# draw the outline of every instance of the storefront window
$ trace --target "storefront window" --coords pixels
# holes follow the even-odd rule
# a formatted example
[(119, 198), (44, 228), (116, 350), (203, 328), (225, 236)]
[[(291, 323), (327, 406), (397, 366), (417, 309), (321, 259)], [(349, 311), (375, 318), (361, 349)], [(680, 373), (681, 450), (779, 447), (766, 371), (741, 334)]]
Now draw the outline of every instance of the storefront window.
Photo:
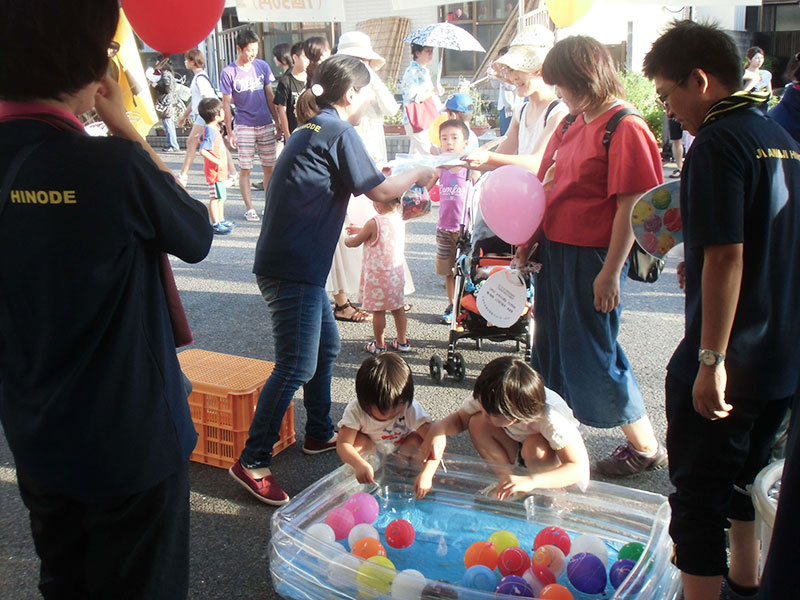
[[(516, 3), (508, 0), (481, 0), (474, 2), (465, 2), (440, 6), (439, 22), (450, 22), (464, 29), (477, 38), (484, 47), (488, 51), (496, 38), (500, 33), (508, 17), (517, 10)], [(484, 58), (484, 53), (446, 50), (444, 54), (443, 65), (443, 76), (472, 75)]]

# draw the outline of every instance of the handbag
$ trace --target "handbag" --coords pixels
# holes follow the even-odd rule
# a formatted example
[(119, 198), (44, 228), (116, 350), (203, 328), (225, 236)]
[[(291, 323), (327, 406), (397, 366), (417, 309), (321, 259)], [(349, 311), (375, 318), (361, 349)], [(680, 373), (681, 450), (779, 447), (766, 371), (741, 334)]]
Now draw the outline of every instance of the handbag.
[(418, 133), (427, 130), (439, 114), (438, 105), (434, 96), (431, 96), (422, 102), (413, 102), (405, 106), (405, 108), (409, 123), (414, 133)]
[(423, 187), (417, 186), (413, 186), (404, 193), (401, 199), (402, 209), (402, 218), (404, 221), (420, 217), (426, 215), (431, 211), (432, 203), (428, 191)]

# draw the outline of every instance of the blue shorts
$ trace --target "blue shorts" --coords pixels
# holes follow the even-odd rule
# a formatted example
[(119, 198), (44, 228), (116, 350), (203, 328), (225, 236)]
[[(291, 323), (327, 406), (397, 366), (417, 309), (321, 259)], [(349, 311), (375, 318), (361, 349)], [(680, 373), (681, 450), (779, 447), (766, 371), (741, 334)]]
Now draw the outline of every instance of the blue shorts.
[[(621, 313), (621, 305), (609, 313), (597, 312), (594, 307), (593, 282), (603, 265), (608, 248), (581, 247), (543, 240), (539, 255), (543, 268), (535, 278), (535, 343), (532, 364), (543, 376), (545, 385), (560, 394), (571, 408), (579, 422), (598, 428), (611, 428), (636, 422), (646, 415), (643, 399), (627, 358), (617, 340)], [(626, 263), (621, 276), (621, 290), (628, 270)]]

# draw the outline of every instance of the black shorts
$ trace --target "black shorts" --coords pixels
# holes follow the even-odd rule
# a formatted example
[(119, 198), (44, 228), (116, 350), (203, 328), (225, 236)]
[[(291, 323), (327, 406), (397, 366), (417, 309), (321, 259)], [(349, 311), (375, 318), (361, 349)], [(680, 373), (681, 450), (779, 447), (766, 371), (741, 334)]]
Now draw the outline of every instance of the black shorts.
[(677, 141), (682, 139), (683, 128), (679, 122), (673, 119), (669, 119), (669, 133), (671, 141)]

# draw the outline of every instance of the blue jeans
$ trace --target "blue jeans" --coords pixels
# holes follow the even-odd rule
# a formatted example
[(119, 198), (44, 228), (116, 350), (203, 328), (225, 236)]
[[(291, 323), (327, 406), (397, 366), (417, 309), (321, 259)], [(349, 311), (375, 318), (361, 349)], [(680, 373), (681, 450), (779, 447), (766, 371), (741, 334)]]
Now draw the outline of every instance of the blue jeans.
[[(636, 422), (646, 415), (643, 399), (627, 358), (617, 339), (622, 309), (621, 305), (607, 314), (594, 310), (593, 282), (603, 265), (608, 249), (568, 245), (543, 239), (539, 253), (542, 268), (535, 278), (535, 344), (532, 362), (544, 379), (545, 385), (561, 395), (581, 423), (598, 428), (611, 428)], [(620, 288), (622, 292), (628, 268), (626, 263), (621, 273)]]
[(268, 467), (271, 462), (273, 446), (279, 439), (282, 420), (296, 391), (303, 385), (304, 403), (307, 413), (306, 436), (316, 441), (326, 441), (332, 437), (334, 430), (330, 416), (332, 368), (340, 350), (340, 339), (328, 297), (324, 287), (304, 283), (260, 277), (256, 280), (271, 313), (275, 350), (275, 368), (261, 391), (249, 433), (249, 438), (240, 457), (241, 465), (249, 469)]
[(162, 125), (164, 129), (167, 138), (167, 142), (168, 148), (171, 148), (175, 150), (179, 150), (180, 148), (178, 144), (175, 126), (174, 117), (166, 117), (161, 119)]

